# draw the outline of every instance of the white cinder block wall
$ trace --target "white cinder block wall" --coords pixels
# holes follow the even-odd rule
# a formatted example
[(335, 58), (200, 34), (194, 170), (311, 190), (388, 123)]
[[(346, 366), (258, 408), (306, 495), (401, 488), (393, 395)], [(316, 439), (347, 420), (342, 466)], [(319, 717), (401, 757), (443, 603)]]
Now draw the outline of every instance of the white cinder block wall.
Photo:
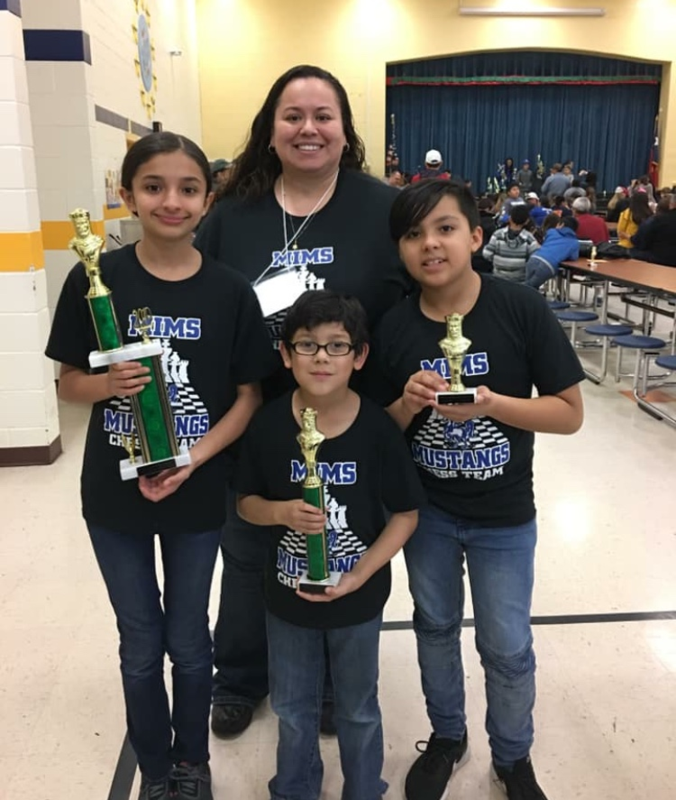
[[(128, 215), (126, 209), (106, 207), (106, 172), (119, 170), (130, 135), (143, 135), (159, 120), (165, 130), (175, 130), (201, 143), (201, 123), (195, 9), (195, 0), (60, 0), (54, 3), (41, 0), (6, 0), (0, 11), (0, 236), (5, 235), (0, 254), (0, 451), (51, 445), (59, 436), (52, 367), (42, 357), (52, 313), (65, 277), (75, 261), (66, 246), (74, 233), (67, 214), (75, 207), (89, 208), (95, 232), (104, 235), (119, 233), (119, 219)], [(132, 28), (141, 14), (148, 19), (156, 80), (154, 112), (144, 105), (135, 62), (139, 53)], [(32, 348), (20, 359), (22, 341)]]

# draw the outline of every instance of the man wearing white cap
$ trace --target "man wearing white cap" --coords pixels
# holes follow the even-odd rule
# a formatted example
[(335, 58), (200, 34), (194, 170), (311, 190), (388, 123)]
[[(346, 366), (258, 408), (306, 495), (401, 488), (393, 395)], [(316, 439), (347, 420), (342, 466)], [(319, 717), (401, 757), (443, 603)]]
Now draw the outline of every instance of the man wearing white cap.
[(452, 174), (448, 171), (441, 171), (443, 160), (441, 153), (437, 150), (433, 149), (427, 152), (425, 156), (425, 168), (413, 175), (411, 179), (411, 183), (415, 183), (425, 178), (435, 178), (450, 179)]

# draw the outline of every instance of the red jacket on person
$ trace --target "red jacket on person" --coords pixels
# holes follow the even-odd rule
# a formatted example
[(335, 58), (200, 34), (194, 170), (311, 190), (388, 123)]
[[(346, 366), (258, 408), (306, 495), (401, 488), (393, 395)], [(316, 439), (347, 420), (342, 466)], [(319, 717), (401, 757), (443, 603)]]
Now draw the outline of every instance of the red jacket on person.
[(594, 245), (598, 245), (600, 242), (609, 242), (609, 235), (606, 223), (602, 218), (591, 214), (575, 214), (578, 224), (578, 228), (576, 232), (578, 239), (585, 240), (591, 240)]

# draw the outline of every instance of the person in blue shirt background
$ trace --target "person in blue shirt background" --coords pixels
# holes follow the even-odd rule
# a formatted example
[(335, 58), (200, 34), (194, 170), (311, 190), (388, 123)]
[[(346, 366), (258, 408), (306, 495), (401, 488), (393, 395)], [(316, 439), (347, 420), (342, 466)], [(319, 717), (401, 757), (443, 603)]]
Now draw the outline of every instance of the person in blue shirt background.
[(546, 229), (545, 236), (541, 246), (530, 258), (526, 264), (526, 275), (525, 284), (537, 289), (548, 280), (556, 275), (562, 261), (578, 259), (579, 255), (579, 241), (576, 234), (577, 226), (577, 220), (573, 217), (560, 217), (552, 215), (543, 222)]

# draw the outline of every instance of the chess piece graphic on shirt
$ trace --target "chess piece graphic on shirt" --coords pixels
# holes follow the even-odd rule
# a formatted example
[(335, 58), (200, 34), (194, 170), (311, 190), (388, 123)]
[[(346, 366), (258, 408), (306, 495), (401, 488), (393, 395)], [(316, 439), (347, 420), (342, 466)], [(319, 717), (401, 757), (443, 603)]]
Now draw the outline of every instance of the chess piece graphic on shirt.
[[(89, 353), (89, 363), (93, 369), (127, 361), (136, 361), (149, 368), (150, 382), (136, 395), (130, 397), (136, 431), (123, 444), (130, 457), (120, 462), (120, 472), (123, 481), (146, 475), (156, 474), (165, 469), (189, 465), (191, 460), (188, 450), (179, 450), (175, 434), (175, 426), (161, 364), (162, 346), (159, 341), (151, 341), (149, 334), (153, 324), (152, 315), (147, 307), (134, 312), (134, 326), (143, 341), (125, 345), (113, 303), (111, 290), (103, 283), (100, 267), (100, 256), (105, 240), (92, 232), (89, 212), (84, 209), (76, 209), (69, 214), (77, 235), (69, 242), (69, 248), (77, 254), (85, 269), (90, 286), (86, 296), (100, 350)], [(137, 445), (141, 452), (140, 457), (135, 454)]]
[[(302, 428), (297, 438), (306, 467), (306, 475), (302, 487), (303, 500), (326, 513), (325, 487), (317, 471), (317, 454), (320, 446), (326, 438), (316, 427), (317, 411), (311, 408), (305, 408), (300, 411)], [(303, 571), (299, 577), (298, 585), (302, 592), (321, 594), (330, 586), (336, 586), (340, 580), (341, 573), (329, 571), (327, 537), (326, 526), (320, 534), (306, 534), (307, 554), (307, 570)]]
[(462, 329), (463, 315), (453, 313), (445, 317), (447, 329), (446, 337), (439, 341), (439, 345), (448, 363), (451, 377), (448, 391), (436, 393), (436, 402), (440, 405), (445, 405), (461, 403), (474, 403), (476, 399), (476, 388), (466, 388), (462, 382), (462, 372), (463, 360), (471, 345), (471, 341), (463, 336)]

